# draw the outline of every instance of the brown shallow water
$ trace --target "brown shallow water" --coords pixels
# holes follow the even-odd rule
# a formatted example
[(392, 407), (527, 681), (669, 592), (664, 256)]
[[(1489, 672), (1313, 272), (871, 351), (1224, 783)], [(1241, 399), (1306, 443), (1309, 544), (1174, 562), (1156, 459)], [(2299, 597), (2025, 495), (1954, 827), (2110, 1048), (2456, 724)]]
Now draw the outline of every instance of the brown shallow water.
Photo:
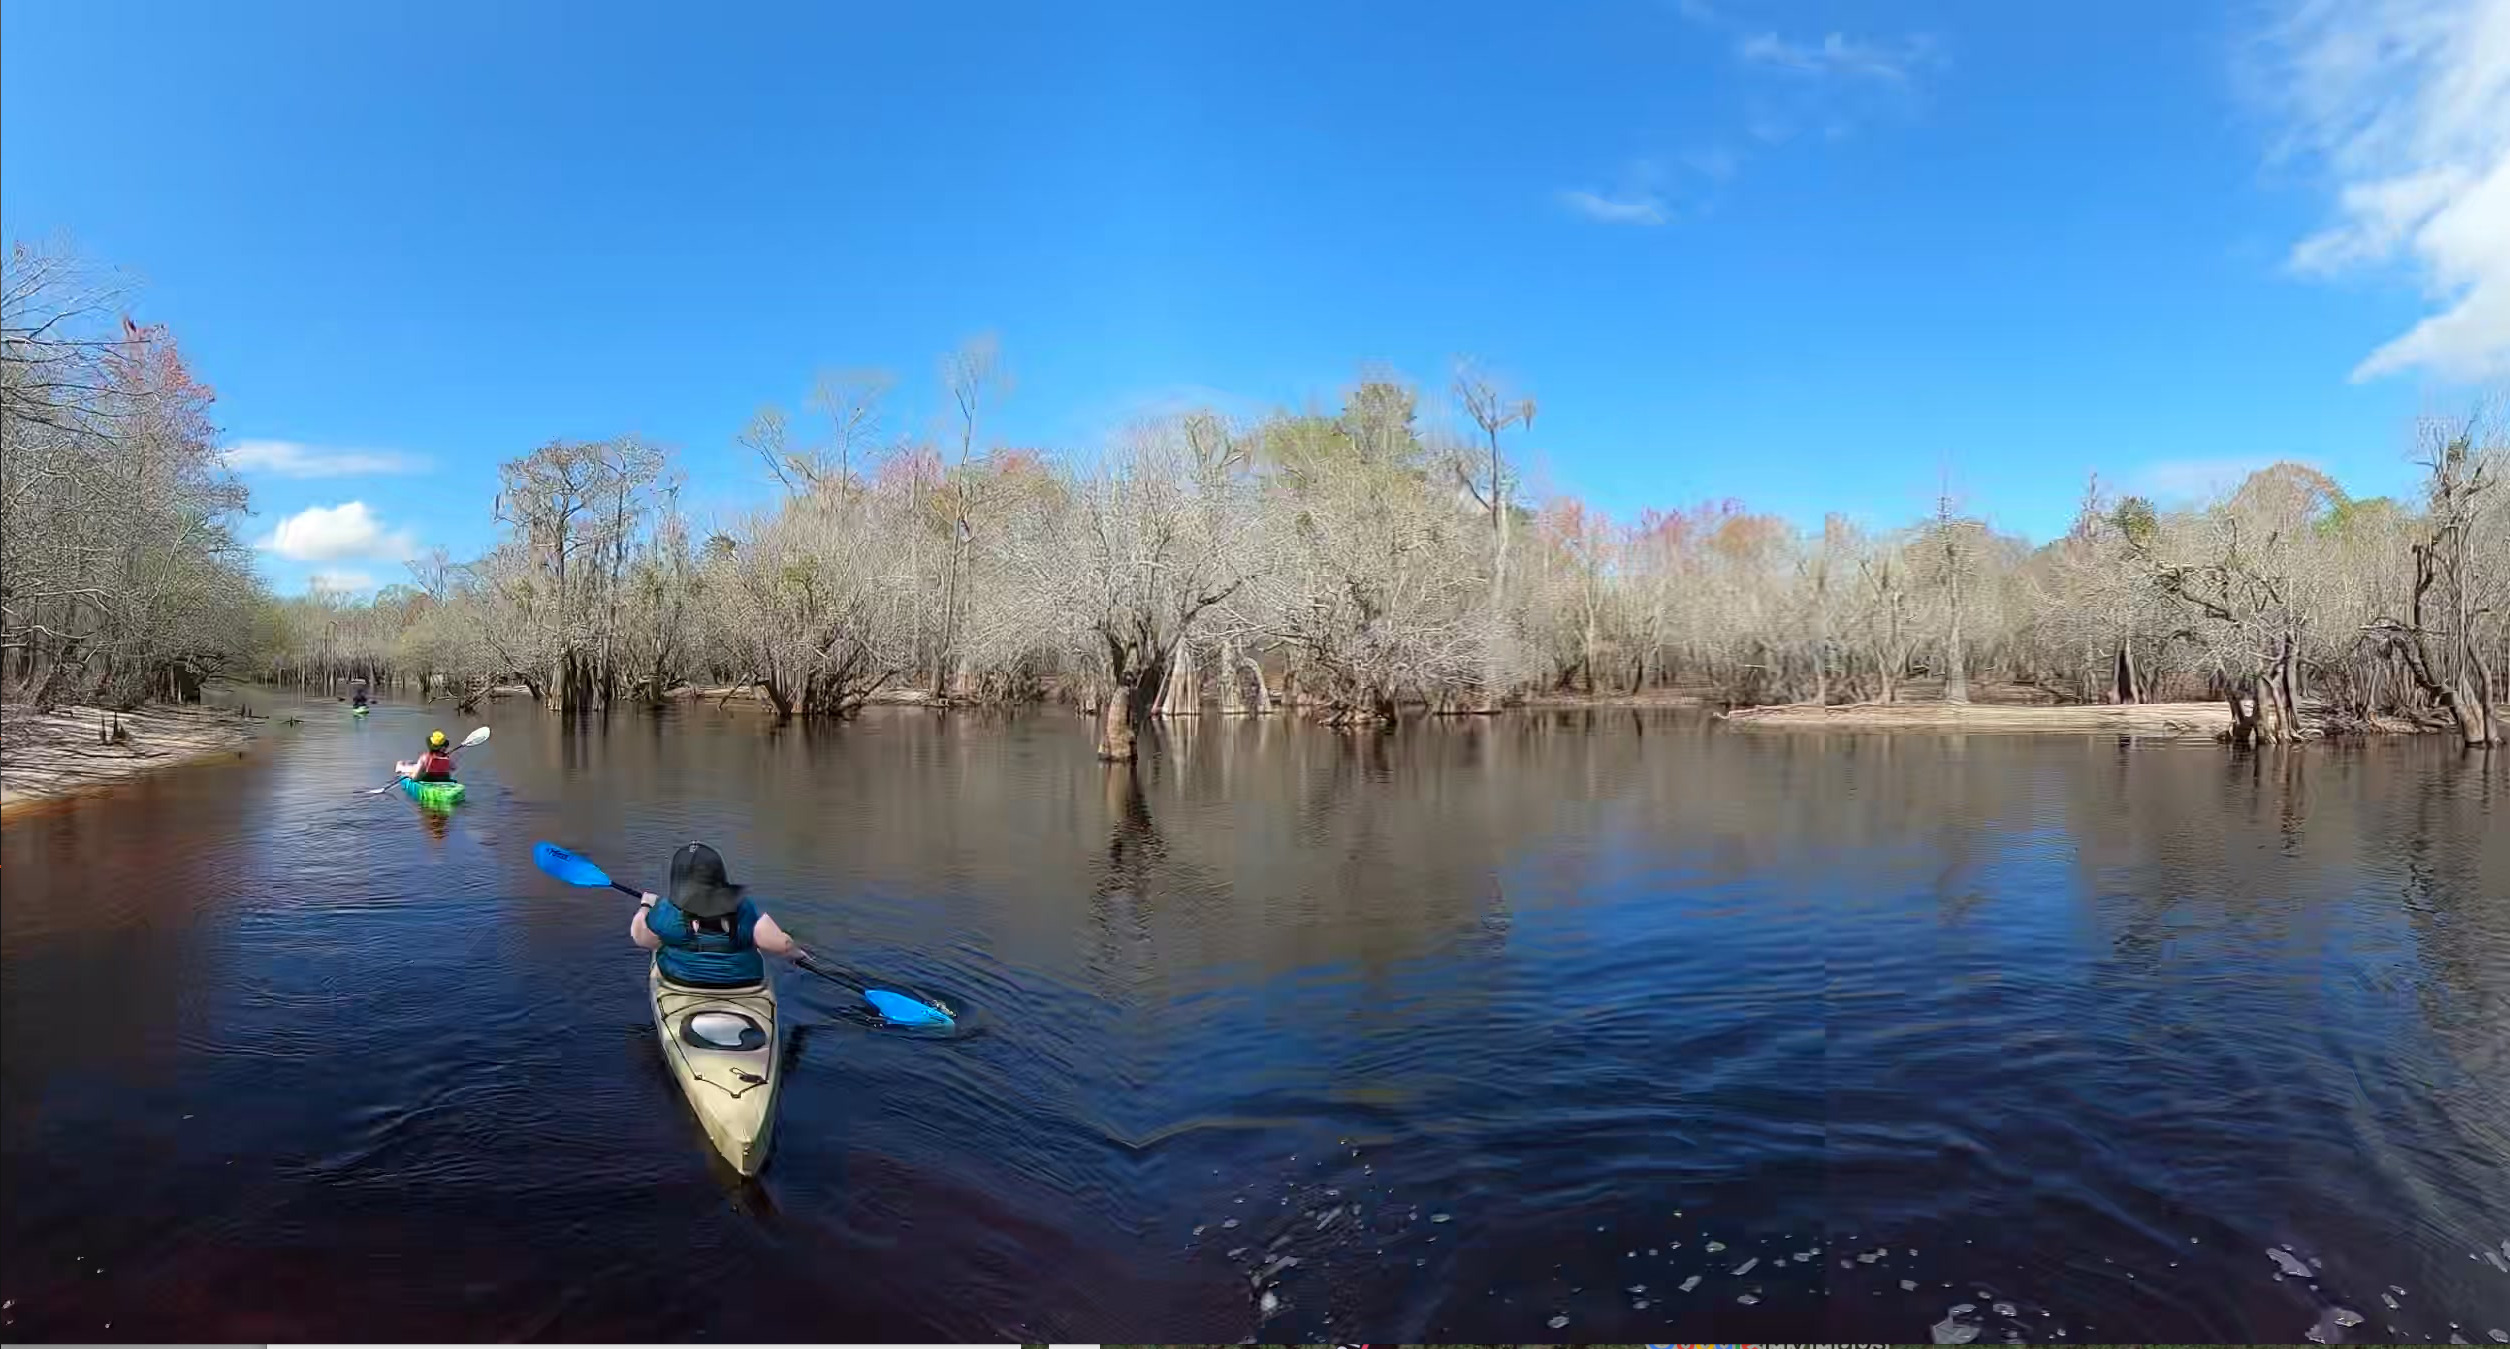
[[(387, 706), (361, 726), (325, 703), (245, 763), (188, 768), (0, 828), (0, 1295), (7, 1338), (360, 1339), (1694, 1340), (2203, 1339), (2472, 1340), (2510, 1325), (2510, 764), (2411, 739), (2258, 756), (2110, 738), (1735, 732), (1677, 712), (1541, 713), (1355, 738), (1289, 723), (1215, 722), (1167, 732), (1132, 772), (1097, 765), (1077, 719), (879, 713), (850, 728), (766, 734), (748, 714), (692, 708), (575, 728), (511, 707), (465, 767), (472, 802), (447, 818), (357, 793), (414, 750), (431, 714)], [(868, 1030), (837, 986), (787, 978), (790, 1071), (775, 1158), (753, 1183), (713, 1160), (653, 1047), (622, 896), (564, 888), (532, 869), (531, 842), (550, 838), (647, 885), (675, 842), (709, 838), (788, 926), (843, 965), (963, 1004), (975, 1033), (939, 1042)]]

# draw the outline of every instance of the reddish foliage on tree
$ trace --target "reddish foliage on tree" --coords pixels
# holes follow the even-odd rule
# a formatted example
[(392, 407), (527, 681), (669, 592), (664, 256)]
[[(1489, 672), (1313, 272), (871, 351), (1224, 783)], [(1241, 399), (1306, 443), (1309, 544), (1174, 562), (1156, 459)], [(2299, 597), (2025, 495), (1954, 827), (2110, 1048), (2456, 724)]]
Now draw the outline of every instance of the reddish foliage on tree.
[(1679, 553), (1702, 541), (1714, 539), (1731, 521), (1745, 517), (1745, 507), (1738, 498), (1725, 498), (1703, 502), (1687, 510), (1667, 512), (1651, 508), (1642, 511), (1634, 532), (1638, 543)]
[(192, 372), (168, 328), (163, 324), (140, 325), (127, 315), (122, 316), (123, 341), (105, 357), (111, 386), (142, 415), (156, 420), (162, 431), (187, 444), (206, 446), (214, 441), (216, 432), (208, 411), (215, 398), (214, 390)]
[(1555, 542), (1570, 543), (1583, 538), (1589, 526), (1590, 509), (1576, 497), (1560, 496), (1546, 501), (1537, 514), (1535, 523), (1539, 536)]
[(1708, 540), (1709, 547), (1732, 560), (1741, 562), (1756, 561), (1783, 540), (1787, 531), (1784, 521), (1774, 516), (1738, 515), (1725, 517)]
[(929, 444), (901, 448), (882, 461), (877, 474), (878, 481), (885, 486), (921, 486), (928, 489), (938, 486), (943, 478), (944, 465), (939, 452)]
[(1000, 447), (991, 452), (989, 458), (997, 473), (1004, 478), (1015, 479), (1043, 477), (1050, 471), (1049, 461), (1043, 451), (1024, 447)]

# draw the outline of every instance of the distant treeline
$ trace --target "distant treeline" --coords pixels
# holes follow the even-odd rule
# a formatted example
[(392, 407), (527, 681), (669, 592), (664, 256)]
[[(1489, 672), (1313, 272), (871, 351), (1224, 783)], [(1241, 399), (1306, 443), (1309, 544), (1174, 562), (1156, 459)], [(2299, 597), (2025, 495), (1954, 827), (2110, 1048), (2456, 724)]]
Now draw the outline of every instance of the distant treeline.
[(1898, 699), (1913, 680), (1956, 701), (1987, 680), (2073, 701), (2233, 697), (2244, 738), (2297, 738), (2306, 702), (2322, 726), (2394, 714), (2447, 725), (2474, 743), (2502, 738), (2499, 672), (2510, 670), (2510, 468), (2499, 425), (2478, 418), (2425, 428), (2422, 501), (2354, 500), (2313, 469), (2279, 463), (2205, 507), (2172, 511), (2090, 486), (2068, 534), (2037, 549), (1953, 508), (1880, 534), (1835, 517), (1810, 533), (1728, 501), (1617, 522), (1569, 497), (1528, 495), (1516, 472), (1536, 404), (1476, 365), (1460, 363), (1447, 389), (1454, 430), (1424, 427), (1420, 391), (1385, 378), (1359, 381), (1341, 406), (1241, 421), (1201, 412), (1144, 423), (1083, 455), (987, 447), (986, 422), (1005, 381), (998, 351), (979, 339), (942, 362), (946, 434), (893, 435), (885, 375), (824, 376), (804, 414), (762, 411), (739, 438), (782, 483), (782, 498), (737, 521), (693, 522), (669, 451), (635, 438), (545, 443), (502, 466), (497, 547), (473, 560), (435, 553), (371, 599), (266, 596), (231, 533), (245, 494), (218, 466), (200, 389), (154, 330), (74, 337), (101, 308), (56, 257), (17, 251), (8, 278), (6, 636), (11, 696), (47, 700), (164, 695), (214, 672), (328, 685), (355, 676), (466, 698), (511, 681), (560, 711), (656, 700), (684, 684), (754, 687), (780, 716), (849, 717), (873, 698), (912, 690), (937, 702), (1018, 702), (1061, 690), (1100, 709), (1101, 753), (1124, 758), (1146, 716), (1287, 709), (1346, 723), (1384, 722), (1406, 706), (1456, 714), (1492, 710), (1531, 693), (1688, 691), (1740, 703)]

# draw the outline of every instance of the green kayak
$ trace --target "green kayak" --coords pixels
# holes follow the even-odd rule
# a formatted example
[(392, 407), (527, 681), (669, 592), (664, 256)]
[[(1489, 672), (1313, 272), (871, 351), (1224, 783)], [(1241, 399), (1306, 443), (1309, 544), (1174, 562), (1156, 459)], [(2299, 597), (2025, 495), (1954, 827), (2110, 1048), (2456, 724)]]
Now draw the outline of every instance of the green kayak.
[(411, 775), (416, 772), (416, 763), (407, 761), (396, 764), (396, 770), (401, 776), (399, 785), (410, 798), (425, 806), (443, 808), (459, 804), (464, 800), (465, 786), (457, 781), (421, 782)]
[(407, 795), (424, 806), (444, 808), (461, 803), (465, 795), (464, 783), (456, 782), (422, 782), (412, 779), (403, 779), (401, 785)]
[(361, 705), (352, 709), (352, 717), (363, 717), (368, 715), (370, 711), (370, 707)]

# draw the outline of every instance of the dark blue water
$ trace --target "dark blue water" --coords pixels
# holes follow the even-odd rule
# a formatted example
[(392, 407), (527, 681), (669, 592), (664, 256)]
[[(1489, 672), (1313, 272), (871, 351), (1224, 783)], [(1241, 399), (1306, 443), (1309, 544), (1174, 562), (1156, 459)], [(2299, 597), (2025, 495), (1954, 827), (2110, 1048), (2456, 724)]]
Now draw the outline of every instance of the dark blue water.
[[(1363, 736), (1246, 720), (1170, 729), (1131, 771), (1096, 764), (1077, 718), (878, 714), (846, 729), (768, 733), (748, 714), (700, 709), (576, 730), (510, 705), (465, 768), (471, 802), (447, 818), (363, 795), (447, 713), (386, 706), (361, 726), (327, 703), (243, 763), (183, 770), (0, 829), (0, 1125), (9, 1339), (1714, 1340), (2446, 1339), (2510, 1327), (2510, 763), (2404, 739), (2267, 754), (2086, 739), (1736, 732), (1674, 713), (1526, 715)], [(976, 1033), (938, 1043), (865, 1029), (845, 989), (787, 977), (790, 1071), (774, 1158), (754, 1183), (714, 1160), (654, 1047), (624, 896), (564, 888), (531, 868), (531, 842), (556, 840), (647, 886), (686, 838), (714, 841), (775, 915), (827, 957), (970, 1009)]]

